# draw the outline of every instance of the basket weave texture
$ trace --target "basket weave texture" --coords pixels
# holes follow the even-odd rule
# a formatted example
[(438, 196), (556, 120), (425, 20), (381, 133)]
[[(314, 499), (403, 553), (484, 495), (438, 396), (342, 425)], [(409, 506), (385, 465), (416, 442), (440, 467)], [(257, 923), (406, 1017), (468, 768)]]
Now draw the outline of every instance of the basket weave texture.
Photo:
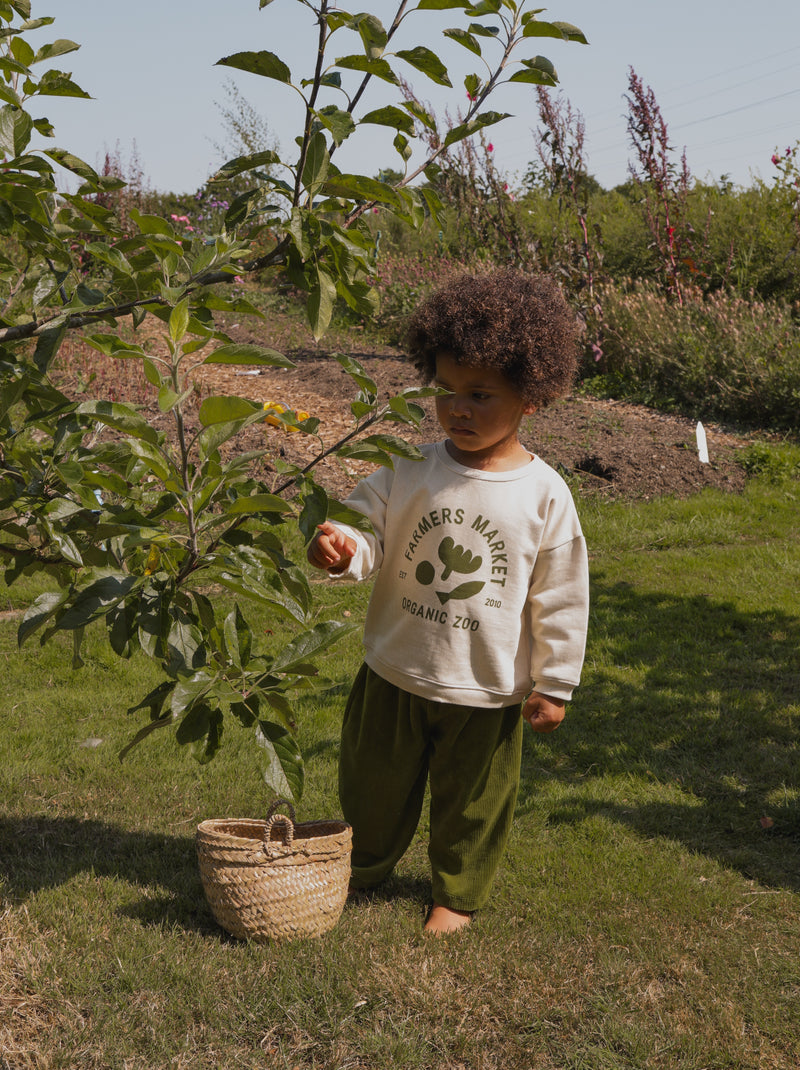
[[(341, 820), (324, 820), (296, 823), (293, 808), (285, 799), (275, 801), (266, 819), (210, 819), (200, 823), (195, 836), (201, 880), (215, 921), (235, 937), (260, 942), (270, 939), (288, 939), (320, 935), (336, 925), (345, 904), (350, 873), (351, 827)], [(274, 812), (278, 808), (288, 810), (291, 816)]]

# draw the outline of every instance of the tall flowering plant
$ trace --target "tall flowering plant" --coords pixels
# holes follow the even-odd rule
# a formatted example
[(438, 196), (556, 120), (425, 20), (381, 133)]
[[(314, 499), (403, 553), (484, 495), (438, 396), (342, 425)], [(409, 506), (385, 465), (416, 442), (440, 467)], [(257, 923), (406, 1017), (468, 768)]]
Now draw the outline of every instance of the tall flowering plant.
[(658, 256), (665, 293), (682, 306), (685, 286), (698, 284), (706, 273), (703, 266), (708, 237), (708, 220), (704, 237), (698, 242), (688, 218), (688, 202), (692, 180), (684, 150), (678, 167), (673, 161), (667, 126), (652, 89), (630, 67), (628, 87), (628, 133), (636, 158), (629, 168), (631, 178), (641, 192), (643, 214), (652, 237), (652, 246)]
[(800, 141), (780, 152), (777, 148), (770, 159), (774, 169), (773, 175), (776, 188), (786, 196), (788, 201), (794, 238), (794, 252), (795, 258), (800, 250), (800, 165), (797, 160), (800, 152)]

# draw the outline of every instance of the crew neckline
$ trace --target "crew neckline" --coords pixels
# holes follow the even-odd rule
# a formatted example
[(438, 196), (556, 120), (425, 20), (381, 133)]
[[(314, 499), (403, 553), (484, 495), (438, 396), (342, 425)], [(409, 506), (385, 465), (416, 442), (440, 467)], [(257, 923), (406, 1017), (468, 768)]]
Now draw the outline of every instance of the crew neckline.
[(533, 466), (540, 460), (536, 454), (527, 451), (530, 459), (527, 463), (517, 468), (504, 471), (496, 471), (473, 468), (462, 464), (450, 455), (446, 444), (447, 440), (440, 440), (434, 444), (438, 459), (452, 470), (468, 477), (489, 481), (501, 482), (518, 480), (527, 476), (531, 473)]

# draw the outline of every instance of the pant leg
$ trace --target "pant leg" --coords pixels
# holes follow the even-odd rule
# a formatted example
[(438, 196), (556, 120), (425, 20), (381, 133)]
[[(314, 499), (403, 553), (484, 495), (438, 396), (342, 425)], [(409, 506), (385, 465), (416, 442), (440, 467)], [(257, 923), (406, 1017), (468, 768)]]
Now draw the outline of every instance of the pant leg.
[(519, 704), (501, 709), (471, 708), (430, 703), (428, 709), (432, 722), (432, 746), (429, 766), (431, 799), (429, 858), (431, 863), (434, 902), (458, 910), (476, 910), (485, 904), (510, 833), (519, 785), (523, 726)]
[(354, 887), (369, 887), (386, 878), (409, 846), (419, 821), (426, 786), (428, 745), (417, 699), (384, 680), (363, 664), (351, 689), (343, 720), (339, 765), (339, 794), (344, 818), (353, 826), (352, 883)]

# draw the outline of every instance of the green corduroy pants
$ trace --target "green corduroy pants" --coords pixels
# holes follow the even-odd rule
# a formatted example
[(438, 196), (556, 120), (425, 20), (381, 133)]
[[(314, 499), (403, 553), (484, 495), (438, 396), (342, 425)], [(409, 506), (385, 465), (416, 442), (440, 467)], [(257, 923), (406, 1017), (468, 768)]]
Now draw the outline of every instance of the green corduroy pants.
[(353, 828), (352, 885), (357, 888), (373, 887), (388, 876), (411, 842), (422, 812), (426, 781), (430, 778), (430, 836), (428, 852), (431, 866), (433, 902), (455, 910), (473, 911), (485, 904), (509, 835), (519, 785), (523, 723), (519, 704), (498, 709), (449, 704), (419, 698), (391, 684), (362, 664), (351, 691), (343, 721), (339, 769), (339, 789), (343, 815)]

